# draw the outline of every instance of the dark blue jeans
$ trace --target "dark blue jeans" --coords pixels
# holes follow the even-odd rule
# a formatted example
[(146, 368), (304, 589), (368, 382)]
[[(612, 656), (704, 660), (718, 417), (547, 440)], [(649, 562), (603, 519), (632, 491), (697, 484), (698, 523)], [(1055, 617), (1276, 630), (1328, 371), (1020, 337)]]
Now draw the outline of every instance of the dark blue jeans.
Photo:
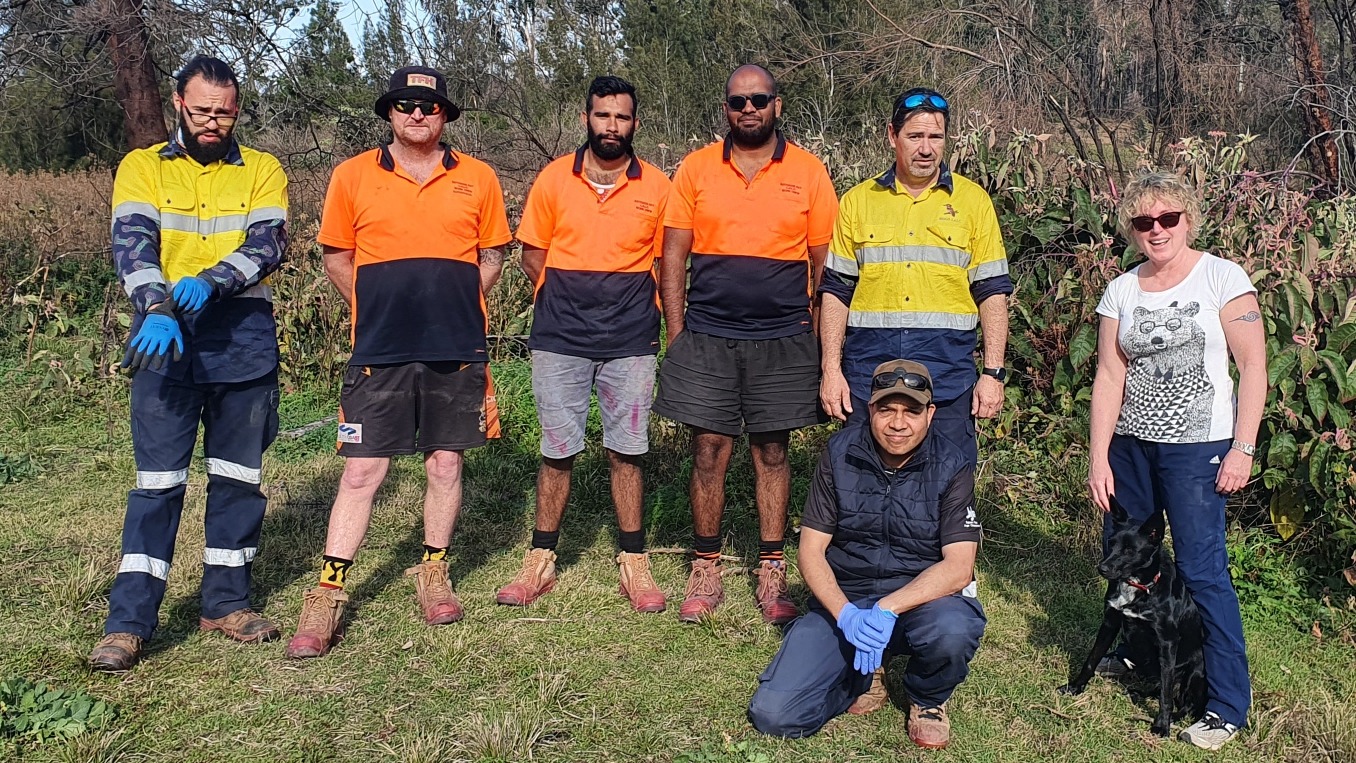
[[(870, 688), (871, 676), (863, 676), (853, 668), (855, 648), (845, 640), (830, 613), (816, 605), (787, 628), (781, 648), (761, 676), (748, 710), (749, 721), (758, 731), (773, 736), (797, 738), (813, 735)], [(888, 652), (910, 655), (903, 683), (910, 700), (927, 708), (945, 703), (965, 678), (987, 622), (979, 600), (957, 594), (929, 602), (898, 617)], [(857, 604), (870, 607), (875, 601), (865, 599)]]
[[(1142, 522), (1161, 510), (1171, 529), (1176, 568), (1200, 612), (1205, 629), (1204, 656), (1209, 697), (1207, 710), (1240, 727), (1245, 724), (1252, 697), (1239, 603), (1229, 575), (1225, 530), (1225, 497), (1214, 489), (1219, 466), (1230, 447), (1230, 441), (1182, 444), (1156, 443), (1118, 435), (1112, 438), (1108, 456), (1115, 482), (1115, 496), (1130, 516)], [(1111, 529), (1109, 516), (1104, 524), (1104, 539)]]
[[(950, 401), (936, 401), (936, 409), (930, 431), (939, 434), (954, 443), (966, 456), (971, 465), (977, 464), (977, 450), (975, 421), (971, 411), (974, 387), (972, 386), (959, 397)], [(865, 400), (852, 396), (853, 412), (848, 416), (847, 425), (865, 425), (869, 418), (868, 406)]]
[(249, 606), (250, 573), (267, 501), (260, 488), (262, 454), (277, 434), (278, 389), (276, 371), (256, 380), (227, 384), (197, 384), (142, 370), (133, 378), (131, 395), (132, 435), (137, 471), (137, 488), (129, 492), (122, 542), (122, 561), (110, 595), (110, 610), (104, 633), (127, 632), (148, 640), (158, 625), (158, 610), (164, 596), (188, 480), (188, 467), (202, 423), (207, 485), (201, 616), (215, 619)]

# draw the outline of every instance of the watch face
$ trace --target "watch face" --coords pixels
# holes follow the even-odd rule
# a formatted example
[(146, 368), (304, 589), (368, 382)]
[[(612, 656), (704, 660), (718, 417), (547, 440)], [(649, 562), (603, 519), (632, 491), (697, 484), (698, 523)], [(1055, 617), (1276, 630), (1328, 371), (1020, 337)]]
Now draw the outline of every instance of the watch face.
[(993, 369), (985, 368), (983, 371), (984, 374), (992, 377), (1001, 382), (1005, 381), (1007, 377), (1007, 368), (1001, 368)]

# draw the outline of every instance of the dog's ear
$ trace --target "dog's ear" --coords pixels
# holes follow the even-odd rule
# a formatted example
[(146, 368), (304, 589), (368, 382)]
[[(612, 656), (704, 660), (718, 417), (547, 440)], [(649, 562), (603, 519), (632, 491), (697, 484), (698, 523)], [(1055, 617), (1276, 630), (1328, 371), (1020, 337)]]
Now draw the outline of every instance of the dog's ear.
[(1109, 495), (1111, 509), (1110, 514), (1114, 522), (1123, 523), (1128, 519), (1128, 515), (1124, 508), (1116, 498), (1114, 494)]
[(1164, 515), (1161, 511), (1157, 511), (1141, 525), (1140, 533), (1156, 543), (1161, 542), (1164, 536), (1165, 526), (1165, 520)]

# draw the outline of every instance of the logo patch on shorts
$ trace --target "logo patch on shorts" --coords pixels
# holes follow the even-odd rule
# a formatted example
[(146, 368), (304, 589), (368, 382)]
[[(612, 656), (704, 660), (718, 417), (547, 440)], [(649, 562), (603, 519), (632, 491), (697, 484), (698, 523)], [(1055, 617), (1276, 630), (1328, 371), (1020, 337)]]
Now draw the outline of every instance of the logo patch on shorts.
[(338, 427), (338, 442), (342, 444), (362, 444), (362, 425), (353, 423), (340, 423)]

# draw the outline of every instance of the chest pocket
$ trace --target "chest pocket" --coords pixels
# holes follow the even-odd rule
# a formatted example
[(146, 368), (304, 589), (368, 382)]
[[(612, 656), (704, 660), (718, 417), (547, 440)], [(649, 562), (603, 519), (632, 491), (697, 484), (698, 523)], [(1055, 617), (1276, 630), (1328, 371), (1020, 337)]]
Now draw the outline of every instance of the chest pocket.
[(861, 223), (856, 233), (857, 244), (868, 246), (877, 246), (901, 243), (895, 240), (897, 225), (891, 222), (868, 222)]
[[(931, 243), (941, 246), (969, 251), (972, 238), (970, 226), (964, 222), (938, 221), (928, 226), (927, 231), (933, 239)], [(968, 256), (967, 261), (959, 264), (963, 267), (968, 266)]]

